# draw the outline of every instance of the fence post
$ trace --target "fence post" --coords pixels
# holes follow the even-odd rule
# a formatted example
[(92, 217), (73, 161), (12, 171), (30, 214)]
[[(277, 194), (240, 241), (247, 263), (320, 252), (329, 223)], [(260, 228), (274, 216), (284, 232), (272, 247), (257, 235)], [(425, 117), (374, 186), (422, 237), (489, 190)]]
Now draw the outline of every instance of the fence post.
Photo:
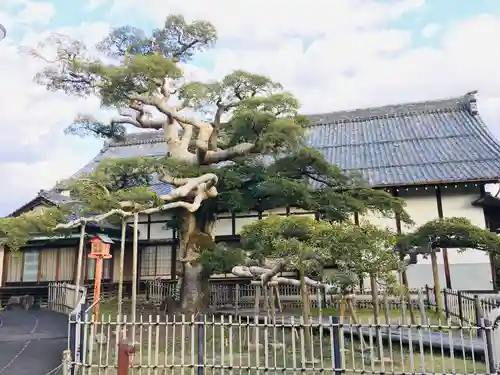
[(205, 341), (205, 332), (204, 315), (199, 315), (198, 320), (198, 341), (197, 360), (198, 362), (197, 375), (204, 375), (204, 363)]
[(429, 289), (430, 289), (428, 285), (427, 284), (425, 285), (426, 299), (427, 309), (430, 309), (431, 305)]
[[(69, 319), (69, 333), (68, 331), (69, 349), (63, 354), (68, 358), (69, 356), (69, 364), (73, 360), (75, 363), (79, 361), (78, 355), (77, 332), (78, 318), (78, 314), (70, 314)], [(75, 375), (75, 366), (69, 368), (68, 374)]]
[(463, 311), (463, 304), (462, 306), (463, 301), (462, 297), (462, 293), (461, 291), (457, 291), (457, 295), (458, 311), (459, 319), (461, 324), (463, 324), (464, 320)]
[(448, 320), (450, 316), (449, 305), (448, 297), (448, 293), (446, 288), (444, 288), (443, 291), (444, 309), (446, 319)]
[[(480, 300), (478, 295), (474, 295), (474, 301), (475, 315), (476, 325), (477, 327), (481, 327), (482, 323), (482, 319), (481, 306)], [(481, 331), (480, 328), (477, 332), (478, 337), (481, 337)]]
[(79, 357), (81, 362), (85, 364), (86, 355), (85, 338), (85, 334), (87, 325), (85, 323), (86, 321), (85, 312), (87, 308), (87, 301), (84, 299), (80, 307), (80, 311), (78, 316), (77, 314), (79, 321), (77, 326), (79, 327), (79, 335), (80, 339), (79, 346)]
[(332, 338), (334, 362), (334, 375), (342, 375), (342, 360), (341, 356), (342, 354), (341, 339), (340, 335), (343, 334), (340, 325), (340, 318), (336, 316), (332, 316)]
[(487, 319), (482, 319), (482, 323), (481, 330), (484, 330), (485, 344), (485, 350), (486, 358), (485, 358), (488, 368), (488, 374), (492, 374), (496, 373), (495, 368), (495, 356), (493, 347), (492, 332), (493, 326), (492, 322)]
[(117, 375), (128, 375), (131, 364), (133, 364), (133, 360), (135, 352), (134, 346), (130, 344), (124, 339), (121, 339), (118, 345), (118, 362)]
[(69, 350), (65, 350), (64, 352), (63, 350), (62, 365), (62, 375), (70, 375), (71, 365), (71, 351)]
[(235, 286), (235, 312), (237, 315), (239, 311), (240, 297), (240, 285), (237, 283)]

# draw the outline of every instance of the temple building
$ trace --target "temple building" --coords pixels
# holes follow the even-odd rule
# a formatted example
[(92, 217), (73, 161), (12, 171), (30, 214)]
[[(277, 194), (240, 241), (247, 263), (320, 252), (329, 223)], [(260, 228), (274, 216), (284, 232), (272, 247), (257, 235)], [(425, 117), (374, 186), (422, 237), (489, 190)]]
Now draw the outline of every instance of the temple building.
[[(497, 183), (500, 176), (500, 143), (490, 133), (478, 114), (476, 99), (472, 93), (462, 97), (321, 114), (309, 116), (313, 125), (308, 135), (308, 144), (322, 151), (328, 161), (348, 171), (359, 171), (374, 188), (385, 189), (394, 195), (405, 199), (408, 212), (417, 226), (436, 218), (460, 216), (469, 218), (475, 225), (495, 231), (500, 227), (500, 200), (485, 192), (485, 185)], [(76, 276), (77, 230), (73, 236), (58, 239), (36, 238), (18, 255), (0, 248), (0, 286), (43, 285), (51, 281), (74, 281)], [(140, 241), (138, 278), (143, 281), (158, 278), (174, 279), (177, 260), (178, 233), (168, 228), (169, 212), (142, 216), (139, 220)], [(438, 257), (443, 286), (465, 290), (488, 291), (496, 290), (496, 268), (492, 258), (487, 253), (472, 249), (460, 254), (454, 249), (443, 249)], [(103, 159), (164, 155), (166, 148), (165, 140), (159, 131), (129, 134), (124, 141), (106, 143), (100, 153), (76, 174), (91, 172)], [(216, 240), (237, 244), (242, 226), (266, 216), (271, 212), (250, 212), (246, 214), (221, 214), (217, 223)], [(429, 260), (419, 255), (418, 263), (410, 266), (408, 270), (409, 286), (414, 288), (432, 284), (432, 274)], [(118, 227), (105, 229), (115, 241), (112, 259), (105, 261), (104, 279), (111, 283), (118, 281), (119, 243)], [(42, 191), (36, 198), (14, 212), (14, 216), (38, 207), (56, 205), (68, 198), (52, 191)], [(398, 232), (413, 230), (396, 220), (371, 215), (354, 220), (368, 220)], [(125, 261), (125, 280), (132, 278), (131, 245), (127, 243)], [(86, 259), (82, 273), (84, 279), (90, 283), (93, 276), (93, 260)], [(271, 213), (285, 215), (315, 215), (313, 213), (284, 208)], [(162, 182), (151, 186), (152, 190), (161, 194), (171, 188)], [(229, 275), (213, 275), (220, 278)]]

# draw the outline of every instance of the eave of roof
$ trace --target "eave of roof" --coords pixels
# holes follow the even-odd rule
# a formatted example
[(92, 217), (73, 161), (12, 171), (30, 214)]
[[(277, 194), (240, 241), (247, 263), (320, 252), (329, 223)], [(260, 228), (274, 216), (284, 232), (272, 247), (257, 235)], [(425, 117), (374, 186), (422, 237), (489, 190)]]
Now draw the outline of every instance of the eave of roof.
[(40, 190), (35, 198), (25, 204), (11, 213), (6, 217), (14, 217), (31, 210), (36, 207), (41, 205), (50, 206), (54, 206), (66, 202), (69, 198), (53, 190)]

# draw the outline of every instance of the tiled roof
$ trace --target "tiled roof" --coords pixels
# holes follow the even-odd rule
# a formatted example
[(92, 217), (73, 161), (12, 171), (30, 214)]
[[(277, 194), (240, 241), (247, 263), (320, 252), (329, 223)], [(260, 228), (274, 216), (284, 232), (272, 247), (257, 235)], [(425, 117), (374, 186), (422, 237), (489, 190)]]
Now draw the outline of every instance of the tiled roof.
[(500, 175), (500, 144), (490, 133), (478, 114), (475, 98), (472, 93), (462, 97), (442, 100), (403, 104), (310, 116), (313, 126), (309, 136), (309, 143), (323, 152), (327, 160), (346, 170), (359, 170), (372, 186), (393, 186), (470, 181), (487, 181), (496, 180)]
[[(346, 170), (358, 170), (374, 186), (396, 186), (433, 183), (446, 183), (468, 181), (487, 181), (496, 180), (500, 175), (500, 144), (489, 132), (477, 112), (475, 96), (471, 93), (462, 97), (440, 100), (384, 106), (382, 107), (344, 111), (309, 116), (313, 124), (307, 137), (310, 145), (322, 151), (328, 161)], [(143, 132), (128, 135), (125, 141), (108, 143), (98, 156), (76, 174), (89, 172), (97, 166), (100, 161), (106, 158), (122, 158), (138, 156), (156, 156), (165, 154), (166, 146), (161, 132)], [(157, 183), (151, 187), (162, 194), (171, 189), (167, 184)]]

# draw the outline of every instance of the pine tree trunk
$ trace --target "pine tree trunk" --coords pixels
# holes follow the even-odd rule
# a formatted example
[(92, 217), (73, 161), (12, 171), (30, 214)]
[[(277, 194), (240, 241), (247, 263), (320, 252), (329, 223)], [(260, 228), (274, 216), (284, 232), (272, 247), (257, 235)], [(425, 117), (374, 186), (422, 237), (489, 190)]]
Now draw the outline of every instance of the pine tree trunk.
[(403, 285), (406, 289), (405, 297), (406, 301), (407, 309), (410, 315), (410, 320), (411, 324), (416, 324), (415, 314), (413, 308), (413, 304), (411, 298), (411, 296), (409, 290), (409, 286), (407, 274), (406, 270), (402, 270), (401, 274), (402, 282)]
[(179, 250), (182, 261), (182, 277), (180, 289), (180, 309), (183, 314), (190, 315), (202, 313), (206, 313), (209, 309), (210, 301), (210, 294), (209, 275), (207, 275), (199, 261), (200, 253), (200, 249), (196, 242), (192, 239), (201, 232), (207, 234), (212, 238), (214, 237), (211, 228), (213, 228), (213, 222), (202, 221), (192, 213), (186, 212), (182, 214), (180, 229), (180, 246)]

